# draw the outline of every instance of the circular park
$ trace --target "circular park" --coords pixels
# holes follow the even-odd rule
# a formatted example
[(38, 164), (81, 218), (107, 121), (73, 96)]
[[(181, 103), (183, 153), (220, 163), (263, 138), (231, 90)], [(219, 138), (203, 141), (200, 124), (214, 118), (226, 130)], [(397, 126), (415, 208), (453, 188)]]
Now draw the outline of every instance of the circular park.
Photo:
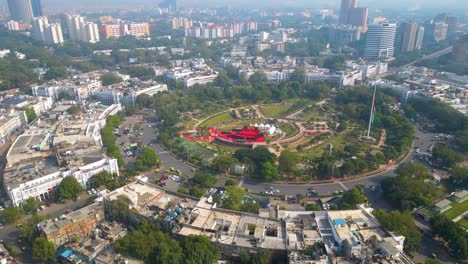
[(245, 105), (237, 107), (228, 107), (221, 111), (201, 118), (191, 119), (184, 124), (185, 128), (172, 145), (174, 152), (184, 157), (191, 163), (211, 169), (219, 173), (235, 176), (248, 176), (253, 179), (263, 181), (288, 182), (310, 182), (327, 181), (338, 178), (352, 178), (365, 176), (384, 171), (402, 159), (411, 145), (412, 137), (412, 126), (402, 114), (394, 97), (379, 93), (376, 99), (368, 89), (364, 89), (359, 96), (342, 91), (332, 97), (317, 101), (302, 99), (294, 99), (279, 103)]

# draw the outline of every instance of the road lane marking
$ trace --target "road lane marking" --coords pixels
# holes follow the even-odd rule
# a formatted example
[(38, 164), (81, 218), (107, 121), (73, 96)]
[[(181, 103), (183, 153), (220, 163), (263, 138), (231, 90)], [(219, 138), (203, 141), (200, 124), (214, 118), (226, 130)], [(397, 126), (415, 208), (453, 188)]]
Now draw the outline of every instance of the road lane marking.
[(338, 181), (338, 183), (343, 189), (343, 190), (347, 191), (350, 189), (348, 188), (340, 181)]

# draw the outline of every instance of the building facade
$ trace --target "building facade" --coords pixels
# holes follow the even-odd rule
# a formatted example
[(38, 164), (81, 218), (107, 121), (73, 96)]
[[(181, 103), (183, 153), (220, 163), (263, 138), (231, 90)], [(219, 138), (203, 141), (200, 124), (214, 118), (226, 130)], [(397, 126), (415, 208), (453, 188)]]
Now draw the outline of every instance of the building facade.
[(414, 51), (417, 35), (418, 27), (417, 23), (413, 22), (403, 22), (401, 26), (402, 34), (403, 38), (402, 39), (401, 51), (404, 52)]
[(394, 46), (396, 30), (396, 24), (391, 24), (386, 23), (382, 24), (373, 24), (369, 25), (367, 35), (365, 50), (365, 58), (371, 60), (388, 59), (393, 57), (394, 53)]
[(33, 19), (34, 15), (33, 14), (33, 9), (31, 4), (31, 0), (8, 0), (8, 6), (10, 13), (11, 19), (17, 21), (21, 21), (27, 23), (31, 23)]

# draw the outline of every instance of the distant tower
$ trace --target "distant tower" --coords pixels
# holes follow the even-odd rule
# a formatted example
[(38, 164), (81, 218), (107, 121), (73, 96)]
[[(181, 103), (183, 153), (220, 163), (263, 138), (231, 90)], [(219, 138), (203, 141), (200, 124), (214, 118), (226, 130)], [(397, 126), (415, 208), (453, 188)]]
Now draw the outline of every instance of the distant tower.
[(36, 17), (43, 16), (43, 12), (42, 7), (41, 0), (31, 0), (32, 9), (33, 13), (33, 16)]
[(413, 50), (415, 45), (418, 27), (417, 28), (417, 23), (413, 22), (406, 22), (402, 23), (401, 28), (403, 36), (401, 50), (403, 52), (408, 52)]
[(415, 44), (415, 49), (421, 49), (422, 47), (425, 31), (425, 28), (422, 26), (420, 26), (418, 30), (417, 36)]
[(33, 12), (31, 4), (31, 0), (7, 0), (10, 13), (11, 19), (17, 21), (22, 21), (26, 23), (31, 23), (33, 18)]
[(383, 23), (385, 24), (372, 24), (368, 26), (367, 36), (365, 50), (365, 58), (371, 60), (388, 59), (393, 57), (394, 51), (394, 45), (396, 30), (396, 24)]
[(357, 6), (357, 0), (341, 0), (340, 12), (339, 21), (340, 24), (348, 24), (349, 14), (350, 9), (352, 8), (356, 8)]

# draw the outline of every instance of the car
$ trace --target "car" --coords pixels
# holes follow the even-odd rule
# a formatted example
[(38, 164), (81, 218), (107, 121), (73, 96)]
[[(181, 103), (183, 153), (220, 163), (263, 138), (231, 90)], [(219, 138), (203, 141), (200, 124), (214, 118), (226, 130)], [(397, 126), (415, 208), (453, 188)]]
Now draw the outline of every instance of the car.
[(306, 190), (311, 191), (315, 191), (315, 188), (314, 187), (310, 187)]
[(91, 189), (92, 194), (96, 194), (98, 192), (94, 189), (95, 188)]
[(376, 191), (376, 186), (371, 186), (371, 191), (374, 192)]
[(274, 193), (280, 193), (280, 190), (276, 189), (277, 190), (273, 190)]
[(4, 226), (2, 225), (0, 225), (0, 230), (4, 228)]
[(0, 206), (0, 211), (3, 211), (4, 209), (4, 207), (2, 206)]
[(93, 194), (91, 190), (89, 190), (87, 191), (88, 195), (92, 195)]
[(265, 189), (269, 190), (273, 190), (273, 187), (271, 186), (266, 186)]

